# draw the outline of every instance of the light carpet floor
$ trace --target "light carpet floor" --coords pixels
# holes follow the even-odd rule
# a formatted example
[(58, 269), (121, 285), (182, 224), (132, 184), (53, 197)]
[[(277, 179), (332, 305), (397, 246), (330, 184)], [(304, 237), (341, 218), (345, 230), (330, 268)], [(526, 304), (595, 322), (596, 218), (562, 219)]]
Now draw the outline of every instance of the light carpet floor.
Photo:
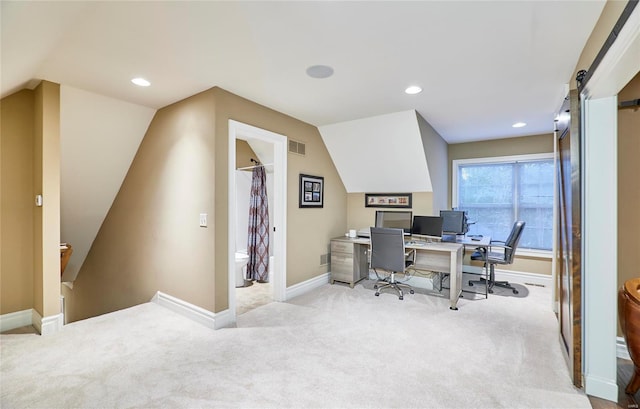
[(487, 299), (462, 299), (457, 312), (448, 309), (448, 298), (421, 294), (407, 295), (402, 302), (392, 293), (374, 297), (369, 280), (354, 287), (329, 284), (285, 303), (270, 303), (239, 316), (237, 327), (213, 331), (157, 305), (150, 303), (67, 325), (58, 333), (47, 336), (17, 334), (1, 336), (0, 387), (2, 408), (180, 408), (225, 407), (267, 408), (275, 407), (358, 408), (591, 408), (586, 395), (573, 387), (558, 344), (557, 321), (550, 309), (549, 288), (528, 287), (527, 297), (491, 296)]
[(260, 283), (256, 281), (245, 287), (240, 287), (235, 289), (236, 297), (236, 314), (239, 315), (256, 308), (269, 303), (273, 301), (273, 286), (271, 282), (265, 283)]

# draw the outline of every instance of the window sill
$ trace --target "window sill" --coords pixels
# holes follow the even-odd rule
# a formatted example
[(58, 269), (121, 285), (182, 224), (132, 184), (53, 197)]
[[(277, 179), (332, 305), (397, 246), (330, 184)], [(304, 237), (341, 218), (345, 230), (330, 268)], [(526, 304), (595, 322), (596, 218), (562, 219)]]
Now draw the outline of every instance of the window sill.
[(549, 250), (526, 249), (516, 249), (516, 257), (520, 256), (523, 257), (537, 258), (544, 259), (553, 259), (553, 252)]

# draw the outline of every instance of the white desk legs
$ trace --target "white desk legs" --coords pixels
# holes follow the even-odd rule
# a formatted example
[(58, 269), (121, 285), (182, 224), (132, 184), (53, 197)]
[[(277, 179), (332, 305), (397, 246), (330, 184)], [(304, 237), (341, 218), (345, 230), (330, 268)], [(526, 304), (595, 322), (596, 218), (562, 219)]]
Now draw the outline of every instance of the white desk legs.
[(453, 250), (450, 254), (450, 310), (457, 310), (457, 303), (462, 291), (462, 247), (455, 252)]

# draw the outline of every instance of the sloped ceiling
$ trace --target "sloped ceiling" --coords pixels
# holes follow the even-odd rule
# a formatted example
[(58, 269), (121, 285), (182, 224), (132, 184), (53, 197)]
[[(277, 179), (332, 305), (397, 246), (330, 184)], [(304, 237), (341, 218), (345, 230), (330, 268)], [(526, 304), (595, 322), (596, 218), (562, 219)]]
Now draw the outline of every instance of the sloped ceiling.
[(348, 193), (359, 192), (379, 193), (388, 192), (432, 192), (432, 185), (415, 110), (400, 112), (318, 127), (322, 138), (333, 160)]
[(62, 85), (60, 94), (61, 176), (61, 241), (70, 243), (74, 250), (64, 273), (63, 281), (73, 281), (84, 261), (103, 221), (111, 206), (150, 123), (155, 113), (153, 109), (106, 97), (68, 86)]
[[(319, 126), (414, 109), (449, 143), (547, 133), (553, 130), (553, 117), (564, 96), (564, 86), (569, 82), (581, 52), (606, 2), (601, 0), (566, 1), (1, 1), (1, 93), (3, 97), (40, 78), (156, 109), (216, 86), (311, 124)], [(316, 63), (333, 66), (334, 76), (324, 79), (309, 78), (305, 70)], [(152, 83), (150, 88), (140, 89), (129, 83), (133, 76), (146, 76)], [(419, 95), (405, 95), (403, 90), (414, 83), (425, 90)], [(528, 122), (528, 127), (515, 129), (510, 126), (517, 121)]]
[[(73, 244), (75, 250), (67, 270), (71, 276), (78, 270), (119, 188), (139, 144), (156, 109), (216, 86), (319, 127), (348, 192), (431, 191), (433, 186), (416, 118), (417, 112), (449, 143), (552, 132), (554, 115), (580, 53), (605, 3), (600, 1), (493, 1), (471, 2), (434, 1), (296, 2), (153, 1), (139, 2), (91, 1), (0, 1), (1, 97), (46, 79), (61, 84), (62, 198), (62, 240)], [(329, 64), (336, 70), (332, 77), (320, 80), (306, 76), (305, 69), (314, 64)], [(153, 86), (139, 89), (129, 82), (133, 76), (147, 76)], [(420, 95), (404, 95), (403, 90), (409, 84), (421, 85), (424, 90)], [(517, 120), (530, 124), (515, 131), (510, 125)]]

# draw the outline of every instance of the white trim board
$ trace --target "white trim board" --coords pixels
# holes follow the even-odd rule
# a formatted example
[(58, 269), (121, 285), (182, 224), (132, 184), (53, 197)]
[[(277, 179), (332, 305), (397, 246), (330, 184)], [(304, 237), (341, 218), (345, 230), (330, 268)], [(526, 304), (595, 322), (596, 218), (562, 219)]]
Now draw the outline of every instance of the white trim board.
[(3, 332), (26, 326), (32, 325), (32, 309), (26, 309), (28, 310), (19, 311), (11, 313), (0, 315), (0, 332)]
[(62, 313), (42, 318), (39, 313), (34, 309), (28, 309), (26, 310), (0, 315), (0, 332), (7, 331), (26, 326), (33, 325), (38, 332), (42, 335), (49, 335), (60, 331), (64, 324), (64, 316)]
[(309, 292), (326, 284), (328, 284), (330, 276), (330, 273), (325, 273), (310, 279), (286, 288), (286, 295), (285, 299), (288, 300)]
[(553, 282), (552, 280), (552, 276), (543, 274), (505, 270), (495, 269), (495, 279), (498, 281), (508, 281), (523, 284), (530, 284), (546, 286), (552, 286)]
[(216, 315), (212, 312), (180, 299), (158, 291), (150, 301), (153, 302), (172, 311), (212, 329), (216, 329)]
[[(231, 314), (229, 309), (216, 313), (207, 310), (175, 297), (159, 291), (152, 297), (151, 301), (172, 311), (212, 329), (218, 329), (235, 325), (235, 314)], [(327, 284), (329, 280), (329, 273), (325, 273), (318, 276), (295, 285), (286, 289), (286, 300), (290, 299), (306, 293)]]
[(288, 137), (250, 125), (229, 119), (228, 125), (228, 244), (228, 292), (228, 310), (219, 313), (224, 313), (227, 324), (233, 324), (236, 320), (235, 274), (236, 212), (236, 161), (235, 146), (237, 138), (251, 143), (257, 143), (269, 145), (273, 156), (273, 213), (273, 229), (279, 233), (273, 235), (273, 273), (270, 278), (273, 288), (272, 296), (274, 301), (286, 301), (287, 224), (287, 195), (288, 175), (287, 168), (288, 146)]
[(59, 332), (63, 328), (64, 315), (61, 313), (51, 316), (45, 317), (41, 317), (39, 313), (34, 309), (32, 309), (32, 324), (36, 329), (42, 336), (48, 335)]
[[(582, 225), (583, 249), (583, 278), (582, 299), (593, 303), (583, 302), (582, 321), (584, 391), (589, 395), (613, 401), (618, 397), (616, 354), (616, 292), (617, 280), (615, 275), (603, 275), (601, 271), (616, 271), (617, 264), (616, 249), (617, 225), (616, 220), (617, 198), (617, 93), (637, 74), (640, 45), (640, 7), (635, 7), (603, 59), (593, 72), (582, 93), (582, 136), (584, 147), (580, 155), (583, 168), (582, 191), (584, 208)], [(605, 263), (596, 256), (601, 254), (610, 254)]]

